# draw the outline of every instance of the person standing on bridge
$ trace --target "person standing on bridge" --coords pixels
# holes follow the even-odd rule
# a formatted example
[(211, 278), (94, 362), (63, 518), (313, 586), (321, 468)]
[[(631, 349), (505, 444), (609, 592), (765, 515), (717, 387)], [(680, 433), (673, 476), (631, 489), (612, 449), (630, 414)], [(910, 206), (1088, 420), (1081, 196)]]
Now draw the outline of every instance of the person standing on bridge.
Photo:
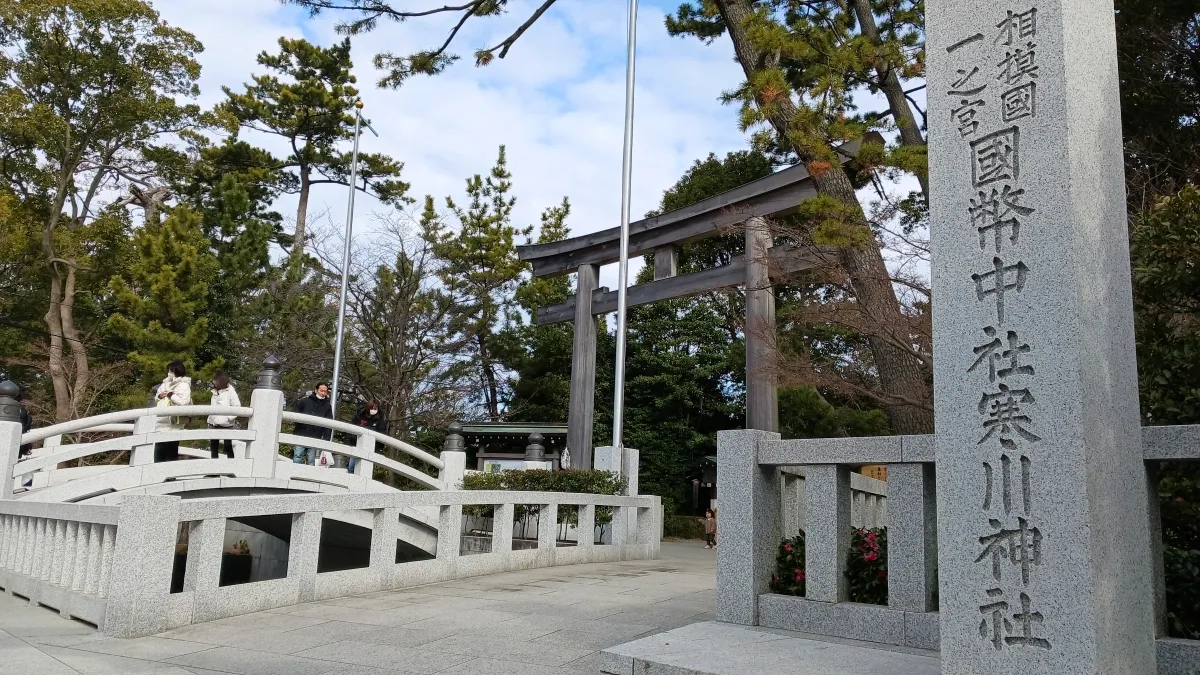
[[(373, 400), (367, 403), (359, 412), (357, 422), (359, 426), (375, 431), (381, 434), (387, 434), (387, 428), (386, 420), (380, 411), (380, 402)], [(354, 458), (350, 458), (348, 464), (348, 472), (353, 473), (358, 461)]]
[[(317, 384), (313, 392), (299, 400), (294, 407), (295, 412), (302, 414), (332, 419), (332, 406), (329, 397), (329, 385), (323, 382)], [(332, 430), (328, 428), (304, 423), (297, 423), (295, 427), (295, 435), (327, 441), (331, 438)], [(293, 461), (298, 464), (302, 463), (315, 464), (318, 452), (316, 448), (300, 446), (293, 446)]]
[[(191, 378), (186, 375), (186, 366), (180, 361), (173, 361), (168, 366), (167, 375), (158, 388), (156, 394), (156, 406), (161, 407), (192, 405)], [(179, 460), (179, 441), (155, 443), (155, 462), (175, 461)], [(181, 418), (162, 415), (157, 418), (156, 431), (168, 431), (182, 429), (184, 425)]]
[[(230, 382), (228, 374), (224, 371), (219, 371), (212, 380), (212, 387), (213, 391), (210, 405), (224, 407), (240, 407), (241, 403), (236, 391)], [(207, 420), (209, 429), (232, 429), (236, 428), (237, 417), (232, 415), (210, 415)], [(221, 442), (213, 438), (210, 442), (211, 458), (216, 460), (219, 456)], [(225, 452), (228, 458), (234, 458), (232, 440), (225, 438), (224, 443)]]

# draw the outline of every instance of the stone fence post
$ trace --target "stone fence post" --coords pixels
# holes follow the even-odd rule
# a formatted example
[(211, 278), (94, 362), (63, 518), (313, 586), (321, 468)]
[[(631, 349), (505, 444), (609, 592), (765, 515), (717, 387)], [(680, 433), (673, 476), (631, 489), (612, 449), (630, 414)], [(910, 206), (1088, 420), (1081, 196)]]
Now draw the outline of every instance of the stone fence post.
[[(122, 638), (142, 637), (162, 632), (168, 628), (168, 604), (177, 538), (181, 499), (177, 496), (127, 495), (121, 503), (114, 548), (104, 627), (105, 634)], [(193, 579), (197, 578), (195, 562), (189, 560)], [(213, 569), (208, 576), (210, 580), (218, 571)]]
[(0, 469), (4, 471), (0, 485), (0, 499), (12, 499), (14, 484), (12, 473), (19, 458), (21, 432), (19, 388), (13, 381), (0, 382)]
[(439, 480), (445, 485), (445, 489), (450, 490), (461, 489), (463, 479), (465, 475), (466, 463), (465, 441), (462, 435), (462, 424), (455, 422), (448, 426), (449, 432), (444, 441), (440, 459), (445, 463), (439, 474)]
[(279, 455), (279, 435), (281, 431), (284, 396), (282, 389), (281, 364), (272, 354), (264, 362), (251, 396), (250, 407), (254, 410), (248, 422), (248, 430), (255, 432), (254, 440), (247, 445), (246, 452), (247, 456), (252, 462), (252, 475), (257, 478), (273, 478)]

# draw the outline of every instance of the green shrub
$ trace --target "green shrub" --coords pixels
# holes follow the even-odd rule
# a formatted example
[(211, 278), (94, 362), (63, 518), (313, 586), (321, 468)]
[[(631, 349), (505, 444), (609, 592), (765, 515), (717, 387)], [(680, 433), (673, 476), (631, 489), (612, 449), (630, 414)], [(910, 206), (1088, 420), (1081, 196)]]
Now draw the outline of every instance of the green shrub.
[(805, 596), (806, 579), (804, 570), (805, 562), (805, 535), (802, 530), (798, 536), (782, 541), (777, 554), (776, 570), (771, 579), (770, 588), (774, 593), (799, 596)]
[[(851, 546), (848, 553), (846, 574), (849, 587), (849, 600), (855, 602), (887, 605), (887, 552), (886, 529), (856, 529), (852, 531)], [(788, 595), (804, 596), (806, 591), (805, 558), (805, 535), (803, 530), (799, 535), (781, 542), (777, 555), (776, 568), (770, 583), (771, 592)]]
[(1166, 602), (1167, 606), (1168, 629), (1171, 636), (1184, 639), (1200, 640), (1200, 550), (1189, 550), (1167, 546), (1163, 546), (1163, 555), (1167, 584)]
[(702, 519), (689, 516), (669, 515), (664, 517), (664, 537), (693, 540), (700, 539), (705, 539), (705, 531)]
[(852, 534), (851, 545), (847, 558), (846, 574), (848, 581), (850, 601), (869, 604), (886, 605), (888, 588), (887, 565), (887, 537), (885, 528), (855, 529)]

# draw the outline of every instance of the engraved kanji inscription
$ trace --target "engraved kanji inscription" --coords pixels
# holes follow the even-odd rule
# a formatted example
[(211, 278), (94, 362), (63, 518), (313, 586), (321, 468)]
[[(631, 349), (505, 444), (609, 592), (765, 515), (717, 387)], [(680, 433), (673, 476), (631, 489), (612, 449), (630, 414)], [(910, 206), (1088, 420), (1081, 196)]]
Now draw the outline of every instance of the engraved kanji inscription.
[(1032, 420), (1023, 410), (1021, 406), (1036, 401), (1028, 388), (1011, 388), (1001, 382), (997, 392), (983, 394), (978, 405), (978, 412), (985, 417), (983, 427), (985, 431), (977, 444), (982, 444), (993, 437), (997, 437), (1002, 447), (1008, 450), (1015, 450), (1017, 445), (1016, 437), (1032, 443), (1040, 441), (1041, 437), (1029, 430)]
[(1004, 122), (1011, 122), (1028, 117), (1036, 116), (1036, 83), (1031, 81), (1001, 93), (1001, 114)]
[(1034, 625), (1043, 623), (1045, 617), (1039, 612), (1031, 612), (1032, 599), (1025, 592), (1020, 593), (1021, 612), (1013, 614), (1014, 621), (1020, 626), (1019, 633), (1015, 635), (1010, 635), (1005, 638), (1005, 644), (1012, 645), (1029, 646), (1044, 649), (1051, 649), (1051, 643), (1046, 639), (1033, 636)]
[(1014, 126), (987, 135), (971, 142), (972, 164), (972, 179), (975, 187), (981, 187), (999, 181), (1012, 181), (1019, 177), (1019, 143), (1020, 129)]
[(989, 524), (995, 532), (978, 538), (983, 550), (975, 560), (977, 564), (986, 559), (991, 558), (993, 578), (997, 581), (1002, 580), (1002, 563), (1006, 558), (1009, 563), (1020, 568), (1023, 585), (1028, 585), (1032, 566), (1040, 564), (1042, 535), (1038, 528), (1030, 526), (1026, 518), (1018, 516), (1016, 528), (1005, 528), (999, 519), (989, 519)]
[[(1001, 455), (1000, 472), (1001, 479), (1000, 490), (1004, 514), (1012, 514), (1012, 500), (1011, 459), (1008, 454)], [(1032, 509), (1030, 468), (1031, 460), (1026, 456), (1022, 455), (1019, 460), (1021, 471), (1022, 510), (1025, 515), (1030, 515)], [(996, 490), (995, 483), (995, 472), (991, 463), (983, 462), (985, 472), (985, 494), (983, 506), (984, 511), (991, 511), (993, 503), (993, 497)]]
[[(990, 641), (996, 650), (1001, 650), (1004, 644), (1003, 638), (1004, 631), (1012, 631), (1012, 624), (1005, 616), (1009, 607), (1007, 602), (1001, 599), (980, 606), (980, 612), (984, 615), (979, 628), (980, 637)], [(1000, 598), (1004, 592), (999, 588), (987, 589), (988, 598)]]
[(955, 81), (951, 84), (951, 88), (946, 95), (967, 97), (976, 96), (981, 93), (986, 89), (986, 83), (975, 85), (971, 82), (972, 78), (979, 73), (979, 67), (972, 67), (970, 71), (963, 69), (957, 69), (956, 73), (957, 77)]
[(979, 109), (986, 105), (982, 99), (972, 99), (963, 98), (958, 106), (951, 110), (951, 116), (961, 137), (965, 138), (974, 135), (980, 125), (979, 116)]
[(1014, 190), (1011, 185), (1006, 184), (1000, 189), (992, 188), (987, 191), (979, 191), (976, 197), (971, 199), (968, 211), (972, 224), (977, 228), (981, 250), (986, 248), (988, 234), (992, 234), (994, 238), (995, 252), (1001, 252), (1004, 230), (1009, 230), (1009, 243), (1018, 244), (1021, 226), (1020, 217), (1027, 217), (1036, 210), (1031, 207), (1023, 206), (1018, 202), (1025, 192), (1022, 188)]
[(994, 257), (993, 262), (993, 270), (985, 273), (972, 275), (972, 279), (975, 283), (978, 300), (982, 301), (990, 297), (994, 297), (997, 309), (998, 323), (1003, 324), (1005, 316), (1005, 296), (1010, 292), (1020, 292), (1024, 287), (1029, 269), (1023, 262), (1019, 261), (1015, 264), (1006, 265), (1000, 257)]
[(999, 588), (990, 588), (986, 592), (990, 602), (980, 606), (980, 612), (983, 616), (979, 628), (979, 636), (991, 643), (994, 649), (1000, 650), (1006, 646), (1027, 646), (1051, 650), (1052, 644), (1046, 639), (1034, 636), (1035, 627), (1044, 621), (1043, 614), (1032, 611), (1032, 598), (1025, 592), (1019, 593), (1020, 611), (1013, 613), (1011, 621), (1007, 615), (1010, 607), (1008, 602), (1003, 599), (1003, 590)]
[(952, 53), (969, 45), (984, 39), (984, 35), (981, 33), (976, 33), (959, 41), (947, 48), (947, 53)]
[(1036, 38), (1037, 23), (1036, 25), (1037, 8), (1035, 7), (1023, 12), (1014, 12), (1009, 10), (1006, 17), (996, 25), (998, 32), (993, 44), (1011, 46), (1017, 40), (1024, 40)]
[(1039, 67), (1036, 62), (1036, 43), (1028, 42), (1024, 46), (1014, 47), (1006, 52), (1004, 59), (998, 64), (999, 72), (996, 79), (1009, 85), (1015, 85), (1021, 83), (1027, 79), (1037, 79)]
[[(993, 338), (989, 343), (975, 347), (973, 351), (977, 357), (967, 372), (972, 372), (986, 361), (988, 365), (989, 381), (994, 383), (997, 378), (1004, 379), (1012, 375), (1034, 375), (1034, 370), (1033, 366), (1020, 364), (1022, 355), (1029, 353), (1031, 349), (1028, 344), (1022, 344), (1016, 331), (1008, 331), (1006, 336), (1007, 344), (1000, 339), (996, 328), (989, 326), (984, 328), (985, 335)], [(1007, 367), (997, 367), (1003, 362), (1007, 362)]]

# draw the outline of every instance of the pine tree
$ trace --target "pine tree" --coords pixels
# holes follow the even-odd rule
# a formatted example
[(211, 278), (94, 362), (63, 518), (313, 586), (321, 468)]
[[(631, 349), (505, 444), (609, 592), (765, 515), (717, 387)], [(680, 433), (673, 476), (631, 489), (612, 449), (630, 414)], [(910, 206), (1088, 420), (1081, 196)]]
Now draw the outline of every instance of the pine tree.
[(488, 419), (499, 421), (504, 383), (502, 368), (505, 344), (498, 336), (502, 330), (518, 321), (513, 299), (524, 265), (517, 256), (515, 242), (517, 236), (528, 236), (533, 228), (518, 228), (511, 223), (511, 214), (516, 198), (510, 197), (511, 177), (507, 167), (505, 147), (501, 145), (496, 163), (487, 179), (477, 175), (467, 180), (466, 192), (468, 201), (464, 208), (450, 197), (446, 197), (447, 208), (457, 222), (457, 229), (452, 231), (443, 224), (431, 196), (427, 197), (421, 224), (424, 237), (442, 263), (438, 276), (454, 298), (458, 309), (451, 321), (452, 332), (461, 337), (478, 378), (478, 398)]
[[(108, 328), (126, 341), (131, 349), (128, 358), (141, 376), (142, 394), (163, 376), (169, 363), (174, 360), (184, 361), (192, 373), (207, 372), (220, 366), (220, 358), (207, 362), (198, 361), (197, 355), (206, 343), (209, 331), (208, 305), (210, 284), (220, 266), (208, 248), (208, 242), (202, 231), (200, 215), (188, 207), (175, 208), (160, 224), (148, 224), (137, 232), (134, 238), (135, 254), (123, 274), (113, 277), (109, 285), (118, 311), (108, 318)], [(145, 396), (135, 394), (140, 403)]]
[[(273, 73), (254, 76), (252, 83), (245, 85), (243, 94), (224, 87), (228, 99), (222, 106), (241, 126), (281, 137), (288, 143), (291, 151), (278, 167), (288, 171), (287, 189), (298, 195), (295, 232), (292, 253), (293, 263), (303, 256), (308, 234), (307, 222), (308, 204), (312, 186), (320, 184), (349, 185), (351, 154), (340, 150), (339, 144), (353, 138), (353, 108), (358, 98), (352, 67), (349, 39), (325, 49), (301, 39), (279, 38), (279, 54), (260, 53), (256, 61)], [(401, 203), (409, 186), (398, 179), (403, 165), (384, 155), (360, 152), (356, 188), (373, 194), (386, 204)]]

